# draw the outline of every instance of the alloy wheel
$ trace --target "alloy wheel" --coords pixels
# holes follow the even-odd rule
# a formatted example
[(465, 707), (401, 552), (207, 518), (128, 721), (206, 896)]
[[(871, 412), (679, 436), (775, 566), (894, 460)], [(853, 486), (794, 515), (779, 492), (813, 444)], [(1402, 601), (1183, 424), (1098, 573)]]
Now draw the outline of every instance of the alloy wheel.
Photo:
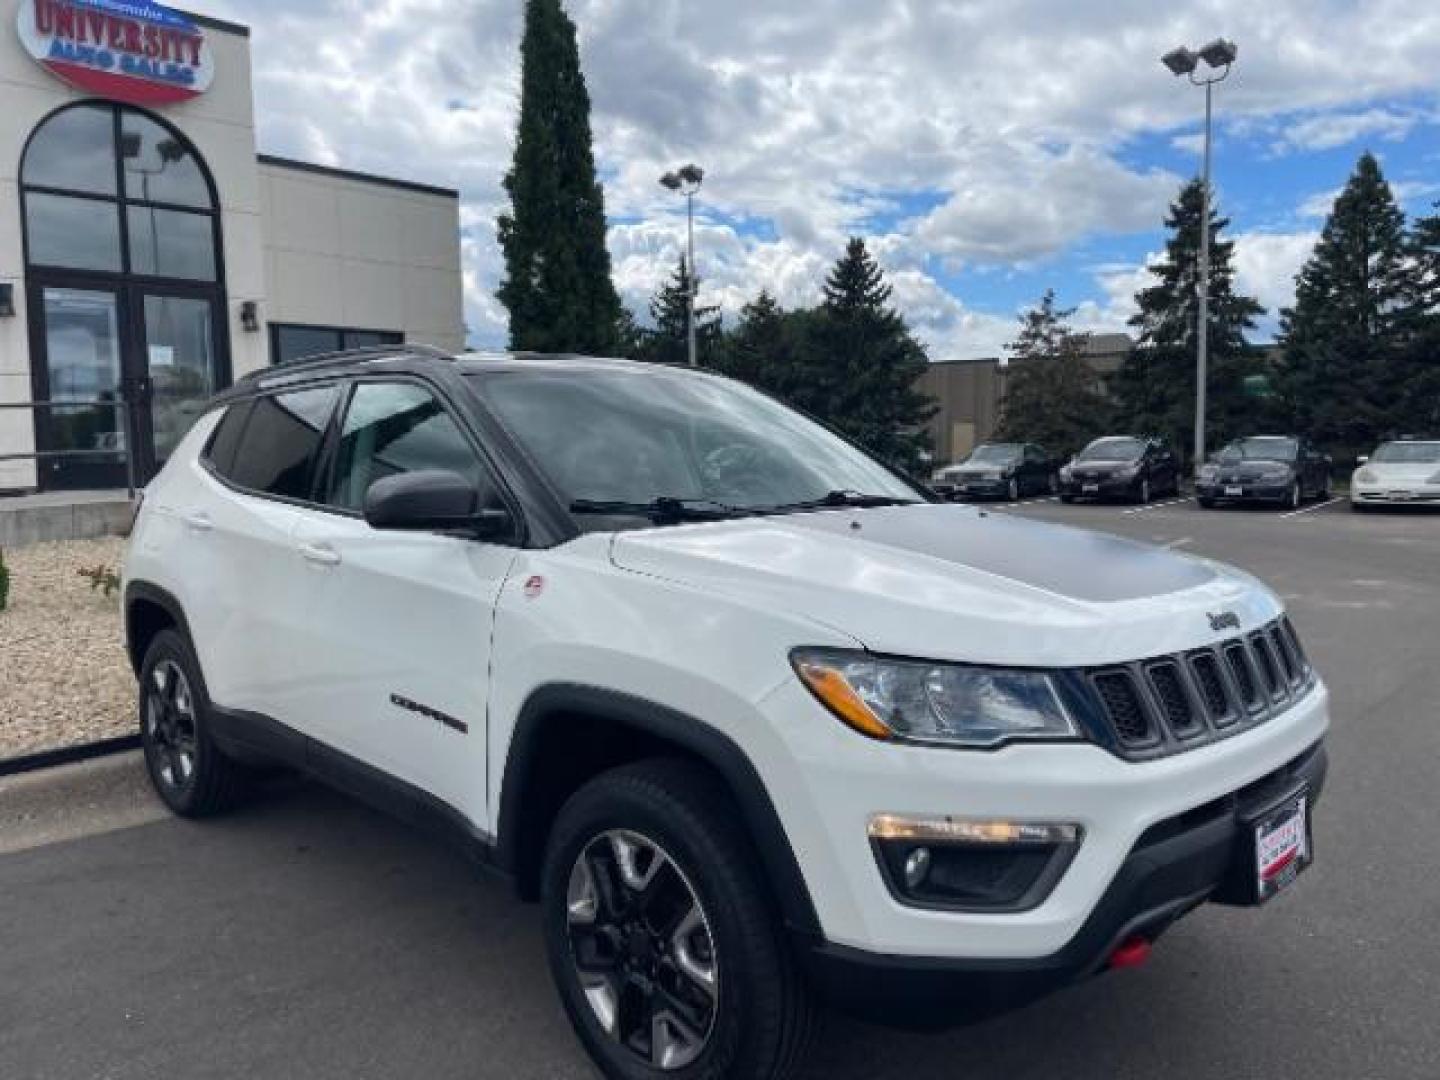
[(682, 1069), (700, 1057), (710, 1038), (717, 1018), (720, 984), (716, 952), (708, 918), (690, 881), (658, 843), (631, 830), (610, 830), (594, 838), (581, 850), (571, 869), (567, 890), (567, 924), (571, 957), (582, 993), (604, 1032), (647, 1065), (663, 1071)]
[(182, 790), (188, 787), (195, 776), (198, 744), (195, 717), (195, 699), (188, 681), (179, 664), (170, 659), (164, 659), (153, 667), (145, 692), (145, 732), (147, 748), (153, 769), (161, 781), (171, 789)]

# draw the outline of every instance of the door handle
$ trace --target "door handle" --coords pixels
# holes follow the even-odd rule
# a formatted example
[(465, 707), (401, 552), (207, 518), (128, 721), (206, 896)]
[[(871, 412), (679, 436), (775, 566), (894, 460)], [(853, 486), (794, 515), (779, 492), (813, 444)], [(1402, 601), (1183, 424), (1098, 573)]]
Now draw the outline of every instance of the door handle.
[(213, 529), (213, 522), (207, 514), (201, 513), (184, 514), (184, 522), (188, 529), (195, 532), (207, 532)]
[(328, 566), (338, 565), (341, 561), (341, 555), (333, 549), (327, 546), (308, 543), (302, 543), (299, 548), (301, 554), (304, 559), (317, 565)]

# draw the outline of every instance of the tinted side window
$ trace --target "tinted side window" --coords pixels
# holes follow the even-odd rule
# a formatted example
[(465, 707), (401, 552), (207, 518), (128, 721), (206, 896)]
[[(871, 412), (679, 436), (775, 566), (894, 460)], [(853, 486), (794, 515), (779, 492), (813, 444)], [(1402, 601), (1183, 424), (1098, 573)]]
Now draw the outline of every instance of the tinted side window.
[(315, 462), (326, 427), (338, 396), (335, 385), (256, 398), (238, 451), (230, 479), (240, 486), (263, 493), (290, 498), (307, 499), (311, 493)]
[(237, 451), (251, 407), (251, 401), (236, 402), (228, 408), (212, 435), (205, 456), (218, 475), (228, 479), (233, 478), (233, 469)]
[(344, 420), (327, 502), (334, 506), (357, 511), (363, 507), (366, 492), (375, 481), (399, 473), (430, 469), (445, 469), (460, 474), (476, 484), (489, 486), (482, 463), (458, 426), (430, 391), (410, 383), (360, 383), (356, 387)]

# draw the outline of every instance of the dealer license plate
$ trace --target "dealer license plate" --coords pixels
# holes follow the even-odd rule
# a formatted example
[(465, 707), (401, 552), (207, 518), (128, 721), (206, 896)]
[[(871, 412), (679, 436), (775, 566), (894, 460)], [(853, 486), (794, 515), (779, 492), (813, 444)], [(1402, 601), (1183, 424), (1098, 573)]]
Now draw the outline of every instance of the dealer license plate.
[(1223, 493), (1227, 496), (1232, 496), (1236, 497), (1243, 496), (1243, 487), (1237, 485), (1235, 486), (1226, 486)]
[(1302, 792), (1281, 805), (1254, 826), (1255, 846), (1255, 867), (1258, 899), (1263, 902), (1289, 886), (1312, 861), (1311, 840), (1308, 815), (1308, 792)]
[(1098, 493), (1100, 486), (1098, 483), (1086, 483), (1082, 485), (1082, 493)]

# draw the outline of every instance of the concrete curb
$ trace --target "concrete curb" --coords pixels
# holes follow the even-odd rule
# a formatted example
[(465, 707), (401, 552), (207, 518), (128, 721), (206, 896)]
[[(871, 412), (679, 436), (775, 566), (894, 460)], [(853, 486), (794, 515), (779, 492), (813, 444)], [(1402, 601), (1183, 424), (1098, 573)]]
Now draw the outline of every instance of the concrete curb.
[(134, 734), (50, 750), (43, 751), (8, 759), (0, 759), (0, 777), (10, 776), (131, 751), (142, 746), (139, 734)]

